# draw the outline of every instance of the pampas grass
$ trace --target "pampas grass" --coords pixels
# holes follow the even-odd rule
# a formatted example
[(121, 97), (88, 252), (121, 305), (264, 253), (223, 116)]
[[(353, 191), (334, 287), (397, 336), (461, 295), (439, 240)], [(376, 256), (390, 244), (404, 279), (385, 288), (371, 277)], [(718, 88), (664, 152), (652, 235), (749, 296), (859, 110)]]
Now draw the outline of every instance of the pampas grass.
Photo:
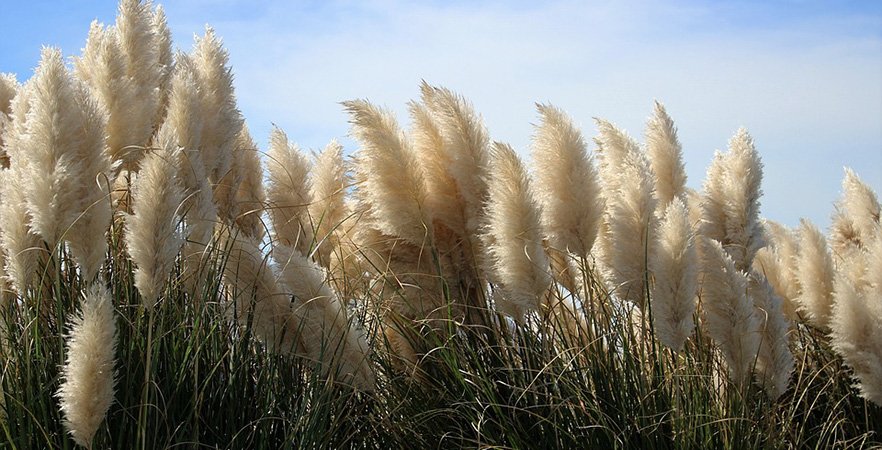
[(597, 173), (593, 165), (580, 132), (562, 110), (551, 105), (537, 105), (541, 120), (533, 136), (532, 159), (535, 165), (536, 197), (541, 205), (543, 230), (552, 247), (561, 251), (570, 252), (582, 258), (587, 258), (594, 244), (603, 215), (604, 203), (601, 197)]
[(704, 196), (702, 234), (718, 241), (732, 258), (737, 269), (744, 271), (750, 268), (756, 252), (766, 244), (759, 215), (762, 173), (762, 164), (751, 137), (744, 128), (740, 128), (729, 142), (729, 151), (725, 154), (717, 153), (707, 174)]
[[(47, 50), (35, 76), (21, 86), (11, 81), (0, 87), (0, 126), (9, 168), (0, 169), (0, 448), (161, 448), (184, 444), (214, 448), (415, 448), (431, 447), (574, 448), (863, 448), (879, 444), (880, 326), (882, 251), (876, 194), (849, 172), (830, 238), (805, 222), (799, 235), (758, 217), (761, 165), (749, 135), (740, 131), (709, 168), (703, 195), (685, 187), (677, 131), (659, 103), (641, 145), (607, 121), (599, 121), (598, 150), (591, 156), (574, 121), (554, 106), (540, 105), (533, 141), (535, 172), (529, 175), (517, 153), (506, 144), (490, 144), (480, 117), (460, 94), (422, 83), (419, 100), (408, 103), (411, 125), (402, 130), (391, 111), (364, 101), (345, 102), (359, 149), (346, 161), (343, 146), (333, 142), (311, 162), (279, 129), (272, 133), (265, 181), (261, 156), (236, 106), (227, 54), (210, 28), (191, 54), (173, 54), (164, 12), (147, 1), (124, 0), (114, 26), (95, 25), (71, 76), (57, 50)], [(786, 320), (782, 299), (827, 307), (827, 328)], [(804, 308), (795, 319), (818, 320)], [(107, 197), (107, 180), (115, 187), (113, 202)], [(115, 325), (122, 345), (114, 349)]]
[(65, 426), (75, 441), (82, 446), (91, 448), (92, 440), (99, 426), (104, 419), (113, 401), (115, 380), (114, 369), (117, 338), (116, 331), (116, 321), (109, 291), (102, 284), (100, 280), (89, 287), (82, 300), (81, 312), (73, 317), (71, 329), (67, 339), (67, 356), (62, 375), (64, 380), (57, 393), (62, 411), (65, 418)]
[(322, 371), (335, 377), (345, 384), (349, 384), (363, 390), (374, 390), (375, 381), (370, 359), (370, 351), (363, 335), (357, 330), (351, 327), (345, 310), (336, 296), (327, 284), (325, 273), (320, 266), (292, 249), (281, 245), (274, 248), (273, 256), (280, 266), (280, 281), (288, 293), (293, 296), (293, 315), (298, 322), (293, 323), (298, 333), (300, 341), (306, 350), (306, 357), (322, 366)]
[(609, 122), (597, 119), (600, 135), (596, 140), (599, 146), (598, 152), (601, 158), (601, 176), (607, 208), (605, 216), (605, 227), (600, 254), (609, 285), (618, 297), (628, 300), (642, 308), (645, 302), (648, 268), (647, 261), (652, 258), (650, 244), (655, 238), (657, 223), (655, 215), (656, 201), (653, 195), (653, 176), (648, 162), (636, 143), (625, 133)]
[(457, 234), (465, 237), (467, 246), (466, 254), (473, 258), (479, 253), (476, 248), (479, 243), (476, 237), (479, 233), (482, 220), (482, 212), (488, 193), (487, 181), (484, 175), (489, 169), (489, 139), (481, 118), (475, 112), (472, 107), (464, 98), (445, 88), (431, 86), (424, 82), (421, 86), (423, 102), (437, 125), (443, 144), (434, 164), (443, 171), (429, 170), (429, 177), (439, 177), (439, 183), (445, 183), (447, 175), (455, 181), (458, 196), (462, 202), (446, 202), (446, 206), (432, 212), (444, 221)]
[(421, 168), (415, 154), (391, 114), (363, 100), (356, 100), (342, 103), (351, 117), (352, 134), (361, 144), (360, 157), (356, 160), (355, 175), (358, 182), (358, 194), (363, 205), (370, 205), (368, 213), (373, 227), (386, 235), (398, 237), (414, 245), (421, 245), (431, 238), (431, 213), (426, 207), (426, 185)]
[(676, 198), (682, 197), (684, 193), (686, 180), (685, 168), (682, 158), (682, 150), (673, 121), (667, 113), (663, 105), (656, 101), (654, 107), (654, 114), (647, 124), (646, 134), (646, 153), (655, 177), (655, 197), (658, 202), (659, 213), (663, 213), (668, 204)]
[(233, 199), (235, 206), (235, 223), (240, 232), (257, 239), (262, 239), (266, 228), (261, 216), (264, 210), (264, 205), (266, 201), (266, 193), (262, 182), (263, 172), (258, 146), (253, 142), (247, 127), (243, 127), (239, 137), (234, 165), (241, 178), (234, 192)]
[(795, 300), (801, 310), (811, 324), (827, 331), (832, 314), (834, 282), (835, 273), (833, 260), (828, 247), (826, 238), (816, 226), (803, 218), (799, 228), (799, 252), (796, 262), (796, 274), (800, 288), (800, 294)]
[(151, 310), (159, 298), (166, 282), (174, 267), (174, 263), (184, 241), (179, 227), (181, 222), (180, 211), (184, 197), (183, 192), (176, 177), (176, 166), (179, 150), (175, 145), (167, 141), (160, 147), (149, 153), (141, 162), (141, 169), (132, 189), (133, 214), (126, 216), (126, 246), (135, 268), (134, 273), (135, 285), (141, 294), (144, 305)]
[(335, 140), (327, 145), (323, 151), (316, 156), (310, 185), (312, 202), (308, 208), (309, 214), (315, 223), (317, 249), (315, 256), (316, 261), (325, 268), (331, 268), (332, 254), (340, 253), (340, 240), (349, 224), (344, 224), (348, 218), (348, 210), (345, 200), (346, 190), (350, 183), (343, 160), (343, 147)]
[(270, 135), (270, 146), (267, 156), (267, 186), (266, 193), (268, 213), (273, 225), (273, 239), (280, 244), (297, 249), (304, 254), (310, 254), (313, 242), (313, 230), (311, 220), (308, 214), (308, 206), (311, 202), (308, 175), (310, 164), (306, 157), (295, 144), (289, 143), (287, 136), (281, 129), (273, 128)]
[(487, 207), (486, 241), (488, 272), (492, 281), (498, 283), (501, 294), (495, 297), (498, 309), (518, 319), (522, 318), (523, 313), (538, 309), (540, 301), (549, 287), (551, 280), (548, 270), (549, 264), (542, 245), (539, 210), (531, 192), (526, 172), (515, 151), (506, 144), (494, 143), (492, 153), (492, 167), (495, 175), (489, 182), (489, 199)]
[(830, 324), (832, 345), (852, 369), (862, 396), (882, 407), (882, 305), (879, 301), (882, 296), (882, 278), (879, 274), (882, 269), (882, 239), (877, 239), (869, 252), (868, 259), (869, 263), (865, 271), (838, 274), (835, 281), (835, 302)]
[(718, 242), (704, 237), (702, 282), (700, 294), (703, 324), (707, 332), (714, 340), (724, 356), (731, 377), (739, 386), (744, 387), (750, 381), (762, 339), (762, 320), (748, 295), (748, 280), (744, 273), (737, 269), (733, 260)]
[(232, 71), (228, 64), (229, 56), (221, 41), (211, 27), (206, 27), (204, 36), (196, 40), (191, 60), (202, 94), (201, 101), (203, 124), (200, 140), (200, 148), (208, 177), (212, 184), (217, 183), (230, 169), (235, 143), (244, 123), (236, 104)]
[(659, 341), (675, 351), (680, 351), (694, 328), (693, 314), (695, 310), (695, 297), (697, 285), (698, 260), (694, 234), (688, 220), (686, 208), (681, 199), (675, 198), (665, 210), (658, 232), (658, 241), (651, 264), (654, 282), (651, 293), (651, 302), (653, 326)]
[(770, 284), (760, 275), (754, 272), (748, 276), (748, 293), (754, 304), (760, 321), (761, 339), (756, 360), (756, 370), (759, 383), (771, 400), (776, 400), (787, 390), (794, 367), (794, 358), (789, 347), (789, 335), (791, 324), (784, 314), (781, 299), (774, 292)]
[(873, 241), (880, 232), (880, 213), (881, 207), (875, 192), (868, 186), (850, 169), (846, 168), (844, 178), (842, 182), (842, 196), (836, 204), (831, 226), (831, 243), (835, 256), (840, 260), (846, 260), (857, 256), (860, 251), (866, 249)]
[(103, 151), (105, 144), (103, 116), (95, 103), (80, 84), (74, 80), (63, 64), (60, 51), (48, 48), (43, 51), (41, 63), (35, 74), (30, 109), (24, 125), (27, 131), (20, 142), (21, 147), (17, 153), (23, 160), (16, 170), (22, 170), (20, 179), (30, 181), (23, 183), (25, 200), (31, 219), (31, 227), (53, 247), (64, 237), (81, 266), (85, 278), (92, 280), (103, 260), (106, 244), (104, 237), (110, 218), (109, 202), (104, 200), (108, 192), (105, 177), (111, 167)]

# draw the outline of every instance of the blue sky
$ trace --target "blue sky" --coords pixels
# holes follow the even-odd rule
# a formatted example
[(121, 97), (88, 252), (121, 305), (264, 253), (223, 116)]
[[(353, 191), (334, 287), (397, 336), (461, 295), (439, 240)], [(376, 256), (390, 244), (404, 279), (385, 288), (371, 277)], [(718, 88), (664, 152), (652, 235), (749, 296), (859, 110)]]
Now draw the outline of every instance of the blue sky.
[[(596, 133), (592, 117), (609, 118), (639, 139), (655, 98), (664, 103), (678, 126), (691, 186), (699, 189), (714, 149), (723, 149), (738, 126), (748, 127), (766, 164), (762, 215), (795, 226), (801, 216), (827, 227), (845, 166), (851, 166), (878, 193), (882, 193), (882, 1), (754, 1), (732, 2), (688, 1), (552, 1), (548, 2), (394, 1), (175, 0), (164, 2), (177, 47), (190, 49), (193, 35), (211, 23), (230, 51), (240, 105), (255, 137), (265, 147), (271, 124), (276, 123), (304, 148), (320, 149), (332, 138), (341, 138), (348, 150), (355, 150), (339, 101), (361, 97), (392, 108), (406, 126), (406, 101), (417, 97), (420, 79), (453, 89), (470, 99), (483, 117), (493, 139), (508, 142), (527, 156), (537, 101), (554, 103), (568, 112), (589, 137)], [(30, 77), (42, 44), (60, 46), (66, 55), (79, 54), (92, 18), (109, 24), (115, 17), (116, 2), (79, 0), (12, 2), (4, 0), (0, 28), (10, 37), (0, 42), (0, 71), (17, 73), (20, 80)]]

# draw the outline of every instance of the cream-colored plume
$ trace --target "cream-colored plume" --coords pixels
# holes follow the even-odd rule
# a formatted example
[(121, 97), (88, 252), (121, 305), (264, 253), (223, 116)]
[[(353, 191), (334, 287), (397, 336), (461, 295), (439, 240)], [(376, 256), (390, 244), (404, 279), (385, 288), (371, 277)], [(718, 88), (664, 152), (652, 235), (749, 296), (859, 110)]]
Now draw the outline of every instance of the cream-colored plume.
[(600, 135), (596, 141), (599, 145), (598, 153), (601, 159), (601, 176), (606, 203), (605, 232), (601, 240), (600, 257), (603, 263), (606, 279), (614, 293), (620, 298), (628, 300), (643, 308), (646, 298), (645, 288), (648, 272), (647, 262), (652, 260), (650, 243), (655, 239), (657, 220), (655, 215), (656, 201), (653, 195), (653, 176), (648, 162), (635, 141), (611, 123), (597, 119)]
[(115, 378), (115, 352), (117, 339), (115, 315), (109, 291), (102, 285), (103, 281), (99, 280), (89, 287), (81, 303), (81, 313), (74, 316), (70, 333), (67, 337), (67, 353), (66, 362), (62, 370), (63, 381), (57, 393), (64, 418), (65, 426), (75, 442), (84, 447), (91, 448), (91, 442), (97, 430), (104, 419), (113, 401)]
[(158, 129), (165, 115), (168, 104), (168, 100), (171, 77), (174, 69), (174, 63), (171, 31), (168, 25), (166, 15), (162, 5), (157, 5), (153, 11), (151, 24), (156, 42), (157, 60), (159, 65), (160, 73), (158, 86), (159, 90), (158, 97), (158, 107), (154, 127)]
[(30, 108), (33, 91), (33, 82), (28, 82), (21, 87), (11, 103), (10, 117), (12, 118), (5, 133), (5, 150), (10, 158), (10, 165), (8, 169), (0, 169), (0, 240), (6, 260), (4, 268), (5, 274), (15, 291), (23, 295), (35, 275), (40, 255), (44, 252), (42, 239), (30, 228), (31, 218), (26, 205), (24, 176), (27, 161), (26, 157), (21, 155), (22, 147), (21, 143), (27, 137), (26, 117)]
[(518, 318), (525, 312), (538, 309), (550, 285), (549, 263), (542, 244), (539, 210), (531, 192), (526, 171), (514, 150), (509, 145), (496, 142), (492, 148), (492, 177), (489, 177), (489, 195), (486, 214), (485, 242), (487, 268), (491, 281), (498, 284), (501, 294), (495, 297), (500, 310)]
[(343, 382), (365, 390), (373, 390), (375, 381), (370, 359), (370, 350), (362, 333), (351, 326), (345, 309), (326, 282), (326, 275), (321, 267), (295, 250), (283, 245), (277, 245), (273, 250), (273, 255), (280, 268), (280, 280), (289, 295), (293, 296), (293, 321), (290, 326), (297, 334), (306, 352), (305, 357), (318, 364), (324, 373), (330, 373)]
[(289, 295), (283, 292), (278, 284), (276, 276), (268, 264), (268, 259), (260, 248), (259, 241), (237, 233), (227, 227), (220, 227), (218, 241), (227, 258), (223, 268), (223, 279), (227, 286), (234, 306), (232, 312), (236, 321), (244, 327), (250, 326), (254, 335), (267, 346), (269, 350), (285, 353), (296, 352), (303, 355), (306, 349), (300, 341)]
[(682, 148), (677, 136), (677, 130), (662, 104), (656, 101), (654, 107), (654, 114), (647, 124), (646, 133), (646, 151), (653, 172), (655, 176), (655, 197), (658, 201), (658, 212), (661, 214), (670, 202), (684, 194), (686, 179), (685, 168), (682, 156)]
[(831, 322), (831, 342), (834, 348), (852, 369), (862, 396), (882, 407), (882, 300), (882, 236), (877, 235), (867, 252), (865, 267), (849, 267), (837, 274), (834, 289), (835, 302)]
[(296, 144), (290, 143), (287, 136), (281, 129), (274, 127), (270, 135), (270, 145), (267, 157), (267, 170), (268, 176), (266, 188), (267, 208), (273, 227), (274, 242), (294, 248), (306, 255), (311, 254), (313, 243), (313, 225), (308, 213), (308, 207), (312, 200), (309, 190), (309, 181), (308, 176), (310, 169), (309, 161)]
[(836, 210), (833, 216), (831, 227), (831, 242), (835, 256), (840, 260), (850, 259), (861, 250), (869, 247), (879, 234), (882, 227), (880, 223), (880, 203), (875, 192), (850, 169), (846, 168), (844, 178), (842, 182), (842, 195), (835, 205)]
[(166, 282), (174, 266), (176, 257), (184, 242), (179, 226), (182, 220), (181, 211), (184, 196), (183, 191), (176, 176), (179, 150), (171, 141), (160, 142), (160, 147), (150, 152), (141, 162), (141, 169), (132, 189), (133, 213), (126, 218), (126, 228), (125, 239), (128, 252), (135, 266), (134, 276), (136, 285), (147, 308), (151, 310), (159, 298)]
[(553, 106), (537, 104), (541, 120), (533, 135), (532, 157), (535, 167), (535, 184), (536, 196), (542, 208), (542, 223), (546, 239), (553, 248), (587, 259), (597, 236), (599, 225), (603, 218), (604, 202), (601, 196), (598, 176), (586, 147), (581, 133), (563, 111)]
[(759, 218), (760, 199), (761, 195), (762, 165), (752, 139), (745, 129), (741, 128), (729, 142), (729, 151), (725, 154), (717, 153), (707, 173), (704, 189), (704, 195), (702, 235), (717, 240), (731, 256), (737, 269), (743, 271), (750, 269), (755, 253), (765, 245), (763, 228)]
[(262, 181), (263, 177), (263, 171), (260, 159), (260, 151), (249, 134), (247, 127), (243, 127), (237, 147), (237, 154), (234, 164), (241, 176), (241, 180), (234, 194), (234, 202), (236, 211), (235, 222), (238, 229), (247, 235), (261, 240), (266, 228), (261, 217), (266, 199), (266, 195)]
[(360, 181), (356, 192), (363, 205), (370, 205), (368, 213), (373, 227), (384, 234), (401, 238), (414, 245), (424, 245), (432, 235), (432, 215), (426, 204), (426, 185), (422, 170), (414, 152), (390, 112), (377, 107), (364, 100), (355, 100), (342, 103), (350, 115), (352, 127), (351, 135), (362, 145), (355, 163), (356, 178)]
[(317, 155), (313, 167), (310, 186), (312, 203), (308, 207), (309, 215), (315, 224), (317, 250), (314, 256), (316, 261), (325, 268), (330, 268), (332, 254), (339, 251), (340, 239), (351, 225), (345, 223), (348, 217), (348, 210), (345, 200), (346, 190), (350, 184), (343, 160), (343, 147), (335, 140), (329, 143), (322, 152)]
[(834, 297), (833, 291), (835, 274), (833, 260), (827, 245), (827, 240), (821, 231), (813, 224), (802, 218), (799, 230), (799, 252), (796, 265), (796, 273), (801, 291), (796, 299), (800, 311), (804, 313), (806, 317), (811, 324), (824, 330), (828, 329), (832, 313)]
[(798, 267), (799, 243), (795, 232), (779, 223), (766, 219), (763, 222), (764, 229), (769, 245), (757, 251), (752, 266), (754, 270), (763, 275), (772, 286), (775, 292), (782, 300), (782, 307), (786, 316), (791, 320), (797, 320), (797, 311), (796, 299), (800, 291), (799, 279), (797, 275)]
[(107, 120), (107, 150), (112, 160), (137, 161), (149, 137), (153, 127), (152, 117), (149, 123), (144, 118), (145, 111), (138, 102), (142, 100), (139, 96), (143, 92), (128, 73), (127, 63), (115, 28), (107, 28), (93, 20), (82, 56), (74, 59), (75, 75), (86, 83), (92, 94), (100, 103)]
[(772, 400), (776, 400), (786, 391), (794, 366), (794, 359), (789, 347), (789, 338), (788, 334), (791, 327), (790, 321), (784, 315), (781, 298), (776, 295), (772, 287), (762, 275), (753, 272), (749, 275), (748, 292), (755, 306), (760, 323), (761, 339), (756, 361), (756, 369), (758, 380), (760, 384)]
[(652, 286), (651, 304), (654, 329), (659, 341), (675, 351), (680, 351), (694, 328), (693, 314), (696, 306), (695, 300), (698, 266), (697, 253), (693, 230), (689, 222), (686, 207), (679, 198), (674, 198), (664, 212), (658, 231), (658, 240), (652, 256), (651, 266), (654, 282)]
[(228, 63), (229, 56), (212, 28), (206, 27), (205, 35), (201, 38), (197, 38), (191, 60), (197, 76), (202, 96), (203, 125), (200, 142), (200, 147), (207, 174), (212, 184), (216, 183), (229, 171), (237, 138), (243, 126), (243, 119), (237, 107), (233, 84), (233, 75)]
[(481, 118), (464, 98), (445, 88), (431, 86), (424, 82), (421, 85), (422, 99), (439, 131), (443, 146), (434, 163), (435, 169), (443, 167), (444, 171), (428, 170), (428, 178), (437, 177), (438, 181), (429, 183), (432, 187), (445, 182), (447, 175), (455, 181), (460, 201), (447, 203), (447, 207), (431, 211), (456, 234), (466, 238), (467, 252), (477, 252), (474, 248), (478, 243), (476, 237), (482, 222), (482, 213), (488, 190), (486, 176), (489, 172), (489, 139)]
[(762, 338), (762, 322), (757, 310), (748, 296), (748, 281), (744, 273), (737, 269), (732, 258), (722, 247), (718, 241), (704, 237), (702, 241), (703, 249), (702, 280), (700, 297), (703, 314), (702, 324), (721, 350), (733, 380), (742, 387), (750, 381)]
[(26, 205), (32, 219), (31, 226), (53, 247), (63, 238), (67, 240), (87, 279), (93, 278), (102, 262), (107, 244), (104, 236), (110, 221), (110, 210), (105, 179), (110, 167), (104, 152), (104, 121), (96, 103), (90, 98), (84, 87), (74, 80), (63, 64), (60, 50), (45, 48), (33, 81), (33, 96), (25, 125), (28, 134), (21, 136), (19, 154), (22, 159), (21, 169)]
[(9, 166), (8, 156), (4, 148), (5, 130), (10, 127), (12, 99), (14, 98), (19, 88), (19, 85), (14, 75), (10, 74), (0, 73), (0, 165), (4, 168)]

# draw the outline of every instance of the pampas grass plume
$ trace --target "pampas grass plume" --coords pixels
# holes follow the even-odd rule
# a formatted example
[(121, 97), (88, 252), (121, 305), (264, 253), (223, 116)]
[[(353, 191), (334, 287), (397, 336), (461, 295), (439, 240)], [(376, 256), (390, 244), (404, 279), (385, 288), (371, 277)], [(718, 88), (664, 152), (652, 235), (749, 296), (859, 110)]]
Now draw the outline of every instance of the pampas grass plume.
[(141, 162), (141, 169), (132, 189), (133, 213), (126, 218), (126, 230), (125, 237), (127, 250), (135, 266), (134, 274), (135, 283), (147, 308), (151, 310), (160, 295), (166, 280), (174, 267), (176, 257), (184, 241), (178, 227), (181, 221), (179, 210), (185, 197), (176, 176), (176, 165), (179, 151), (173, 143), (166, 141), (158, 148), (148, 154)]
[(289, 293), (293, 295), (293, 312), (294, 318), (289, 325), (295, 330), (307, 352), (306, 357), (315, 362), (319, 362), (325, 373), (332, 373), (344, 383), (353, 385), (363, 390), (373, 390), (375, 381), (369, 358), (369, 349), (363, 335), (350, 326), (349, 319), (345, 309), (327, 283), (325, 273), (322, 268), (293, 249), (280, 245), (273, 249), (274, 258), (280, 266), (280, 281)]
[(339, 244), (339, 238), (344, 232), (346, 227), (345, 222), (348, 215), (345, 199), (346, 190), (350, 183), (343, 160), (343, 147), (335, 140), (327, 145), (323, 151), (316, 156), (310, 186), (312, 202), (308, 208), (310, 216), (315, 223), (316, 229), (316, 240), (318, 248), (315, 258), (325, 269), (330, 267), (332, 253), (338, 250)]
[(766, 244), (762, 226), (759, 218), (762, 172), (762, 164), (751, 137), (743, 127), (729, 140), (729, 151), (725, 154), (717, 154), (708, 171), (705, 183), (705, 198), (702, 234), (719, 241), (731, 256), (738, 270), (745, 271), (750, 269), (755, 253)]
[(582, 258), (587, 258), (594, 244), (603, 215), (604, 202), (601, 196), (597, 173), (587, 152), (584, 140), (581, 133), (563, 111), (553, 106), (537, 104), (541, 121), (534, 134), (532, 158), (535, 166), (536, 196), (542, 207), (542, 225), (551, 246), (562, 251), (569, 251)]
[(737, 269), (733, 260), (717, 241), (703, 237), (703, 279), (701, 287), (701, 305), (703, 312), (703, 324), (722, 352), (733, 380), (742, 386), (749, 382), (760, 345), (762, 321), (748, 295), (748, 281), (744, 273)]
[(882, 407), (882, 304), (879, 300), (882, 295), (882, 239), (877, 239), (869, 252), (867, 259), (869, 263), (858, 276), (841, 272), (837, 275), (834, 288), (835, 300), (831, 322), (831, 342), (833, 347), (853, 370), (862, 396)]
[(426, 200), (426, 186), (421, 167), (409, 143), (399, 128), (392, 114), (363, 100), (355, 100), (342, 103), (350, 115), (352, 134), (361, 144), (360, 155), (356, 162), (356, 177), (361, 182), (357, 187), (363, 205), (370, 205), (369, 214), (375, 227), (384, 234), (399, 237), (414, 245), (422, 245), (431, 234), (431, 214), (428, 210)]
[(64, 416), (65, 426), (73, 438), (79, 445), (90, 448), (95, 433), (106, 415), (113, 400), (115, 382), (114, 377), (115, 351), (117, 339), (115, 318), (109, 291), (98, 281), (90, 286), (85, 294), (81, 306), (81, 313), (72, 317), (73, 324), (67, 339), (67, 359), (62, 371), (63, 381), (57, 393)]
[(551, 282), (551, 278), (548, 272), (549, 263), (542, 245), (539, 210), (530, 190), (527, 174), (515, 151), (508, 144), (494, 143), (492, 151), (492, 166), (494, 176), (489, 179), (489, 196), (486, 215), (486, 244), (488, 271), (491, 275), (491, 279), (500, 285), (503, 295), (496, 297), (502, 311), (510, 312), (517, 318), (524, 312), (537, 309)]
[(653, 323), (656, 334), (662, 343), (675, 351), (680, 351), (694, 328), (693, 314), (695, 310), (695, 300), (698, 266), (697, 253), (692, 228), (688, 220), (688, 213), (684, 204), (679, 198), (675, 198), (666, 209), (658, 230), (658, 241), (651, 263), (654, 279), (651, 301)]
[(659, 212), (663, 213), (665, 208), (675, 198), (680, 197), (684, 194), (686, 179), (685, 168), (682, 158), (682, 148), (677, 136), (677, 131), (672, 120), (661, 103), (655, 101), (653, 117), (648, 122), (646, 132), (646, 152), (655, 177), (655, 196), (658, 201)]
[(833, 260), (827, 245), (827, 240), (821, 231), (812, 223), (804, 219), (800, 222), (799, 233), (799, 251), (796, 266), (796, 273), (800, 288), (800, 292), (796, 300), (800, 310), (805, 313), (810, 323), (827, 331), (832, 313), (834, 282), (835, 273)]
[(789, 338), (788, 334), (791, 327), (790, 321), (786, 317), (782, 308), (782, 300), (776, 294), (766, 279), (754, 272), (749, 275), (748, 290), (750, 296), (754, 303), (760, 321), (761, 339), (756, 361), (756, 370), (760, 384), (771, 399), (776, 400), (786, 391), (793, 371), (795, 362), (789, 347)]
[(274, 127), (270, 134), (270, 144), (267, 156), (267, 182), (266, 193), (268, 211), (273, 227), (275, 241), (282, 245), (295, 248), (304, 254), (309, 254), (313, 239), (312, 225), (308, 213), (308, 206), (311, 202), (308, 178), (311, 163), (295, 144), (290, 143), (287, 136), (281, 129)]

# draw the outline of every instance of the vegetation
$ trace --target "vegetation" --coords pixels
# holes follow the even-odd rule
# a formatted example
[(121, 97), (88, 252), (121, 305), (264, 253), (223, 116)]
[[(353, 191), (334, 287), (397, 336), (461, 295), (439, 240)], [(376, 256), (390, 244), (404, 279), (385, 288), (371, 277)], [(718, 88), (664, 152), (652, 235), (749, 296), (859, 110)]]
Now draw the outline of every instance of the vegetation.
[(539, 104), (530, 168), (508, 144), (493, 142), (468, 102), (450, 90), (422, 83), (420, 100), (410, 103), (411, 127), (405, 132), (391, 113), (363, 99), (343, 102), (360, 147), (348, 161), (336, 141), (310, 157), (275, 128), (266, 154), (257, 150), (237, 106), (225, 50), (210, 28), (189, 54), (173, 54), (163, 10), (138, 0), (122, 0), (115, 25), (92, 24), (84, 53), (68, 68), (58, 49), (45, 49), (35, 75), (22, 85), (10, 76), (0, 77), (0, 248), (3, 290), (0, 306), (0, 447), (9, 448), (632, 448), (864, 448), (882, 444), (882, 230), (877, 195), (848, 169), (828, 234), (806, 221), (796, 230), (759, 218), (763, 164), (749, 133), (740, 129), (710, 165), (701, 192), (687, 188), (677, 131), (662, 105), (656, 104), (642, 145), (611, 123), (600, 119), (593, 152), (563, 110)]

